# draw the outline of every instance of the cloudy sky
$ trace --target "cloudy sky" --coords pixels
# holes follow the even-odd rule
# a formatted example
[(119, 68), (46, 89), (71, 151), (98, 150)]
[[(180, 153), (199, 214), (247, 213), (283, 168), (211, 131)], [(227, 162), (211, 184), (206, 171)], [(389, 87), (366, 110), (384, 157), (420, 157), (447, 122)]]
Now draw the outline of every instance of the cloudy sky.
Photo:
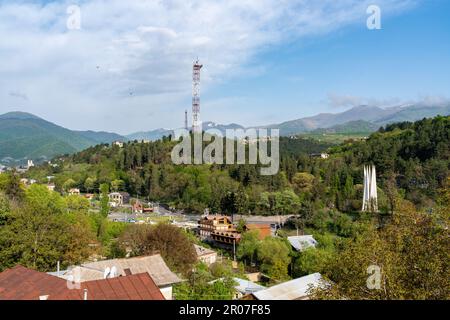
[[(16, 110), (29, 112), (71, 129), (107, 130), (123, 134), (144, 130), (179, 127), (183, 125), (185, 108), (190, 112), (191, 96), (192, 62), (198, 57), (202, 63), (201, 105), (202, 119), (223, 123), (235, 122), (245, 125), (258, 125), (279, 122), (325, 112), (338, 112), (359, 104), (393, 105), (416, 100), (440, 101), (448, 98), (450, 83), (450, 3), (445, 0), (248, 0), (203, 0), (138, 0), (0, 1), (0, 113)], [(381, 10), (381, 30), (369, 30), (366, 25), (369, 4), (377, 4)], [(80, 21), (73, 9), (74, 4), (80, 9)]]

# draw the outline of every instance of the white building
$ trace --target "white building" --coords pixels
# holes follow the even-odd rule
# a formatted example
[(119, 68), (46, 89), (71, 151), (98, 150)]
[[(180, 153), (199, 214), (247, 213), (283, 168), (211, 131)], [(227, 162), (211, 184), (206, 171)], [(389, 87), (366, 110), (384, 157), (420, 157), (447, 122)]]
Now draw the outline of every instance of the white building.
[(216, 262), (217, 260), (217, 252), (214, 251), (210, 249), (194, 244), (194, 246), (197, 256), (197, 260), (206, 263), (204, 264), (210, 265)]

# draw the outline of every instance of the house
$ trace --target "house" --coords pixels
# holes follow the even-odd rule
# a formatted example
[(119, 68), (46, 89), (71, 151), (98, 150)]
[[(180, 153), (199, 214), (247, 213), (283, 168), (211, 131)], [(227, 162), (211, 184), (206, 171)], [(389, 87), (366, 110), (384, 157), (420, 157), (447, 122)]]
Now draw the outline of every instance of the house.
[(194, 246), (197, 256), (197, 260), (206, 263), (204, 264), (210, 265), (216, 262), (217, 260), (217, 252), (214, 251), (210, 249), (194, 244)]
[(249, 280), (245, 280), (240, 278), (233, 278), (233, 279), (237, 284), (238, 285), (234, 286), (235, 292), (234, 299), (239, 299), (246, 295), (250, 294), (266, 289), (266, 287), (260, 285), (253, 282)]
[(226, 216), (220, 215), (205, 215), (198, 221), (198, 225), (199, 235), (202, 240), (207, 239), (211, 240), (211, 234), (214, 232), (224, 232), (234, 228), (230, 218)]
[(121, 148), (122, 148), (124, 144), (122, 143), (124, 142), (119, 141), (115, 141), (111, 144), (117, 146)]
[(92, 201), (94, 198), (94, 194), (88, 193), (86, 194), (84, 194), (84, 198), (85, 198)]
[(108, 195), (109, 197), (110, 203), (114, 203), (116, 204), (112, 206), (121, 206), (125, 204), (128, 204), (130, 199), (130, 195), (126, 192), (113, 192)]
[(220, 244), (231, 245), (238, 244), (241, 238), (241, 234), (234, 229), (229, 229), (229, 231), (213, 231), (210, 236), (211, 236), (211, 239)]
[(143, 206), (139, 201), (135, 201), (137, 202), (132, 205), (132, 212), (135, 213), (141, 213), (142, 215), (144, 207)]
[(320, 273), (315, 273), (292, 280), (252, 293), (248, 296), (242, 298), (244, 299), (269, 300), (309, 300), (309, 291), (314, 288), (320, 287), (326, 284), (323, 279)]
[(312, 235), (304, 235), (300, 236), (295, 236), (287, 237), (287, 239), (295, 250), (300, 252), (306, 249), (311, 247), (315, 247), (318, 243), (313, 237)]
[(149, 274), (145, 273), (136, 274), (123, 277), (100, 279), (77, 284), (49, 274), (29, 269), (19, 265), (0, 273), (0, 300), (164, 300), (164, 297)]
[(271, 225), (269, 224), (247, 224), (244, 226), (244, 230), (247, 231), (257, 230), (259, 234), (259, 239), (262, 240), (268, 236), (271, 236)]
[(82, 283), (87, 281), (103, 279), (106, 271), (108, 271), (108, 277), (119, 277), (143, 273), (148, 273), (163, 294), (164, 298), (169, 300), (172, 299), (172, 285), (181, 282), (181, 279), (169, 269), (160, 255), (156, 254), (157, 255), (128, 258), (105, 260), (87, 263), (85, 263), (79, 266), (75, 266), (66, 271), (61, 272), (59, 277), (66, 279), (75, 277), (78, 281)]
[(76, 188), (71, 188), (68, 193), (70, 194), (68, 195), (80, 195), (80, 189)]
[[(233, 300), (237, 300), (243, 298), (241, 297), (247, 296), (255, 292), (266, 289), (266, 287), (260, 285), (253, 282), (252, 281), (234, 277), (233, 280), (235, 282), (234, 289)], [(212, 284), (216, 282), (225, 279), (223, 278), (219, 278), (209, 282), (209, 284)]]
[(327, 159), (329, 158), (329, 154), (327, 153), (314, 153), (310, 154), (311, 159), (312, 158), (316, 158)]

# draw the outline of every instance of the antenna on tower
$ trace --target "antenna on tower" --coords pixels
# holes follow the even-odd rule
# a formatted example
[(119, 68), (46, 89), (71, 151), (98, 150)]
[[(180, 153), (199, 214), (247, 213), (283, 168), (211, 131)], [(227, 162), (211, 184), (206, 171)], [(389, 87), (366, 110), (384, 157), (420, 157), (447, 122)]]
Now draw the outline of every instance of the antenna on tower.
[(200, 117), (200, 71), (203, 66), (199, 62), (197, 57), (197, 61), (193, 63), (193, 90), (192, 101), (192, 128), (193, 133), (202, 131), (202, 127)]

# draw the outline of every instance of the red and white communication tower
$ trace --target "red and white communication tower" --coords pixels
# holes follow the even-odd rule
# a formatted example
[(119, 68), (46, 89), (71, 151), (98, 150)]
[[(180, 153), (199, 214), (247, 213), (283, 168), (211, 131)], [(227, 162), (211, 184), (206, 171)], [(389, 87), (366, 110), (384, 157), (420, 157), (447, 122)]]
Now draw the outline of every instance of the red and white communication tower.
[(202, 132), (202, 126), (200, 118), (200, 71), (203, 66), (199, 63), (198, 59), (193, 65), (193, 85), (192, 108), (192, 119), (193, 117), (192, 126), (193, 132)]

